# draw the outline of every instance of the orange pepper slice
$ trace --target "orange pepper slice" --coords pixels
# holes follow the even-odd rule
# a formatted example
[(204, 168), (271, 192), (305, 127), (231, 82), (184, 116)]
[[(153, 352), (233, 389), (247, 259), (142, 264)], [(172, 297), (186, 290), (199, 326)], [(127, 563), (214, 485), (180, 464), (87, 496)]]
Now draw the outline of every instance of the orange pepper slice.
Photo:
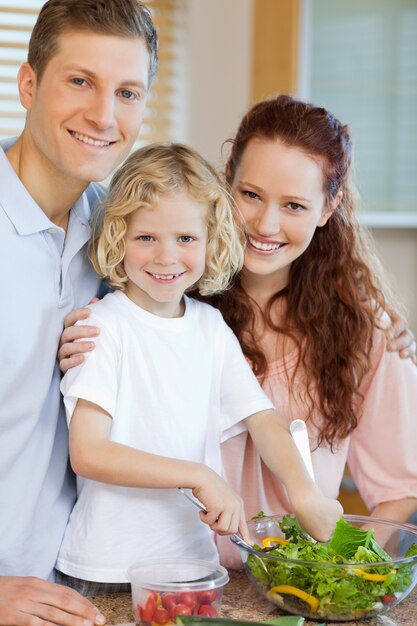
[(267, 537), (262, 540), (262, 546), (263, 548), (272, 547), (272, 544), (276, 543), (274, 544), (288, 545), (289, 543), (290, 542), (280, 537), (270, 536), (272, 537)]
[(292, 595), (302, 600), (308, 604), (313, 612), (316, 612), (318, 609), (320, 604), (319, 600), (315, 597), (302, 590), (290, 585), (278, 585), (273, 587), (267, 592), (267, 595), (272, 601), (276, 595), (285, 594)]

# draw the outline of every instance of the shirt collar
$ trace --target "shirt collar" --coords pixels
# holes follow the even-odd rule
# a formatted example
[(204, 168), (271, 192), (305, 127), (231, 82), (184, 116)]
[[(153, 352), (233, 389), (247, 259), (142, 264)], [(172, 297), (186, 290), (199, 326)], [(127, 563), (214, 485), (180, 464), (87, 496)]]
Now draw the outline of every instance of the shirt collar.
[[(32, 234), (57, 227), (48, 217), (32, 197), (16, 174), (5, 153), (14, 143), (17, 139), (17, 137), (10, 139), (0, 141), (0, 203), (19, 234), (23, 236)], [(77, 219), (83, 226), (89, 226), (88, 219), (90, 210), (88, 200), (85, 193), (77, 200), (72, 209), (73, 217)]]

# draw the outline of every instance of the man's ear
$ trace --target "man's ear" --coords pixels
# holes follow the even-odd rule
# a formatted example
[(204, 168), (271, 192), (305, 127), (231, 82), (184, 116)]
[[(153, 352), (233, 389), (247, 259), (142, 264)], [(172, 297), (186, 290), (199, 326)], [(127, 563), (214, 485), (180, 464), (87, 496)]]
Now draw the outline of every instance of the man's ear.
[(325, 225), (331, 216), (337, 208), (341, 201), (343, 196), (343, 191), (339, 190), (336, 195), (334, 199), (329, 202), (323, 210), (322, 215), (318, 224), (319, 228)]
[(35, 72), (29, 63), (25, 62), (22, 65), (19, 70), (17, 78), (20, 102), (27, 111), (31, 110), (35, 96), (37, 80)]

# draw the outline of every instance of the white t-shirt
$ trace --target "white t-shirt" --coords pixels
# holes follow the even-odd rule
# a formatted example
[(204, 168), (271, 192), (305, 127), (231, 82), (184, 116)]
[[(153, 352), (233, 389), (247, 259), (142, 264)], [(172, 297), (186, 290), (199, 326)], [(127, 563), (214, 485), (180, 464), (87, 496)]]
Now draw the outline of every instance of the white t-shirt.
[[(69, 371), (61, 383), (68, 421), (72, 415), (78, 398), (89, 400), (106, 410), (112, 417), (111, 440), (159, 455), (204, 463), (221, 473), (220, 442), (244, 430), (243, 418), (273, 406), (260, 387), (244, 357), (237, 340), (216, 309), (185, 297), (186, 309), (182, 318), (161, 318), (141, 309), (121, 292), (115, 292), (93, 306), (93, 312), (87, 323), (100, 327), (95, 350), (87, 356), (85, 363)], [(57, 562), (57, 568), (67, 574), (83, 579), (104, 582), (126, 582), (126, 569), (140, 558), (185, 556), (213, 560), (219, 559), (211, 531), (199, 518), (198, 511), (175, 489), (164, 490), (120, 487), (78, 478), (78, 499), (71, 515)]]

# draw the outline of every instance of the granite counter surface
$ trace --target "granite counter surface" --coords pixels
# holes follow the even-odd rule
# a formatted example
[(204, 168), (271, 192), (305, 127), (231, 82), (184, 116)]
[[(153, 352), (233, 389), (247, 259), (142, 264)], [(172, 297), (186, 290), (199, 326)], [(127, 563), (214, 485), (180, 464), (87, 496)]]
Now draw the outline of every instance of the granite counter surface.
[[(225, 586), (223, 594), (221, 616), (252, 621), (262, 621), (286, 614), (262, 598), (249, 582), (244, 572), (230, 572), (230, 582)], [(363, 621), (349, 622), (327, 622), (334, 625), (341, 626), (417, 626), (417, 587), (413, 592), (400, 604), (385, 615)], [(95, 605), (107, 616), (108, 624), (128, 624), (132, 622), (131, 597), (129, 593), (98, 596), (91, 598)], [(305, 626), (317, 626), (318, 622), (305, 620)]]

